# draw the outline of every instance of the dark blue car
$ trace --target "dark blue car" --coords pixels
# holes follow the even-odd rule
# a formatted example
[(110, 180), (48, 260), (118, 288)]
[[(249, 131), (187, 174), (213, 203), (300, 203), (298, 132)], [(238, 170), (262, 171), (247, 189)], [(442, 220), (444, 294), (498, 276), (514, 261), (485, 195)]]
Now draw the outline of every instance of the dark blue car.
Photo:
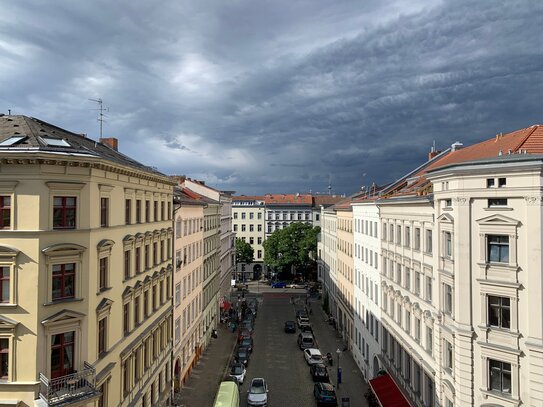
[(337, 406), (337, 399), (336, 394), (334, 388), (331, 384), (327, 383), (319, 382), (320, 383), (315, 383), (314, 388), (314, 396), (318, 406)]
[(283, 281), (276, 281), (278, 282), (274, 282), (271, 284), (271, 288), (286, 288), (286, 283)]

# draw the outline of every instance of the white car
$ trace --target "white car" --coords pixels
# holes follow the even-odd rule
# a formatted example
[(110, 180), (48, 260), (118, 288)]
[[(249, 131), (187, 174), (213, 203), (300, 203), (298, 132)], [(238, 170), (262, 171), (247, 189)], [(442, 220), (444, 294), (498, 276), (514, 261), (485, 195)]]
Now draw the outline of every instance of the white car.
[(318, 349), (314, 348), (309, 348), (304, 350), (304, 356), (308, 365), (316, 364), (319, 363), (323, 363), (322, 355), (320, 351)]
[(268, 403), (268, 390), (266, 382), (263, 378), (254, 378), (251, 382), (248, 393), (247, 405), (251, 407), (267, 407)]
[(231, 368), (230, 373), (230, 377), (234, 378), (239, 384), (243, 384), (244, 379), (246, 374), (246, 369), (243, 363), (234, 363)]
[(308, 324), (310, 323), (308, 318), (306, 317), (301, 316), (297, 318), (297, 323), (299, 329), (303, 324)]

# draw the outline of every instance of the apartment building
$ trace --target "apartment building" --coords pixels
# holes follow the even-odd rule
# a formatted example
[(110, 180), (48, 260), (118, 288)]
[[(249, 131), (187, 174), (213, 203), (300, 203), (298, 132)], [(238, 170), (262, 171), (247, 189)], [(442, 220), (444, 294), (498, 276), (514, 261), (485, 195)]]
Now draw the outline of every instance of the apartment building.
[(0, 233), (1, 258), (0, 337), (0, 398), (5, 405), (149, 406), (168, 404), (171, 382), (172, 314), (171, 298), (172, 274), (172, 183), (166, 176), (119, 153), (117, 140), (112, 138), (95, 141), (34, 118), (0, 115), (0, 179), (2, 222)]
[(266, 208), (265, 225), (265, 232), (266, 236), (271, 235), (274, 231), (284, 229), (294, 222), (302, 222), (312, 224), (312, 210), (313, 200), (311, 195), (307, 194), (269, 194), (264, 196)]
[[(264, 223), (265, 215), (265, 203), (262, 197), (241, 196), (232, 198), (233, 231), (236, 236), (252, 246), (254, 253), (254, 263), (249, 265), (244, 265), (245, 270), (239, 269), (236, 278), (240, 280), (249, 280), (260, 277), (265, 270), (263, 263), (264, 253), (263, 243), (265, 239)], [(245, 273), (245, 278), (242, 277)]]
[(319, 254), (317, 262), (319, 280), (322, 284), (324, 309), (329, 313), (329, 315), (337, 320), (338, 314), (337, 289), (338, 285), (337, 266), (337, 218), (335, 210), (329, 207), (321, 206), (321, 232), (317, 246)]
[(175, 259), (173, 316), (174, 326), (174, 341), (173, 350), (174, 372), (174, 393), (179, 392), (200, 357), (202, 349), (204, 327), (202, 322), (203, 316), (202, 312), (203, 276), (204, 233), (203, 229), (204, 221), (204, 208), (206, 204), (201, 198), (201, 196), (186, 188), (174, 187), (174, 231), (175, 235), (174, 246)]
[(235, 276), (236, 254), (235, 245), (235, 240), (236, 236), (233, 230), (233, 226), (232, 221), (233, 217), (232, 210), (232, 199), (233, 191), (221, 191), (220, 198), (220, 209), (221, 213), (220, 220), (220, 266), (219, 289), (219, 301), (220, 307), (224, 308), (225, 302), (230, 295), (231, 287), (231, 281)]
[(337, 287), (335, 299), (338, 305), (337, 314), (338, 329), (348, 349), (350, 349), (353, 342), (354, 330), (354, 269), (353, 250), (354, 242), (352, 229), (353, 221), (351, 203), (351, 198), (347, 198), (332, 207), (336, 212), (336, 218), (337, 226), (336, 230), (337, 246), (337, 268), (336, 277)]
[(355, 198), (352, 203), (354, 244), (353, 254), (354, 258), (354, 277), (355, 333), (355, 345), (352, 350), (353, 356), (365, 378), (370, 379), (377, 376), (381, 369), (381, 365), (379, 361), (380, 350), (379, 341), (381, 313), (380, 309), (381, 287), (380, 265), (381, 257), (380, 222), (379, 211), (375, 198), (376, 194), (368, 194), (359, 198)]
[(219, 290), (221, 266), (220, 262), (221, 254), (220, 230), (221, 224), (221, 202), (220, 204), (221, 192), (208, 186), (202, 181), (185, 178), (179, 185), (194, 192), (199, 195), (201, 200), (206, 204), (204, 208), (203, 239), (203, 265), (202, 302), (201, 306), (202, 314), (202, 323), (203, 335), (200, 352), (204, 350), (210, 342), (213, 329), (216, 329), (219, 321), (219, 307), (220, 301), (219, 294)]

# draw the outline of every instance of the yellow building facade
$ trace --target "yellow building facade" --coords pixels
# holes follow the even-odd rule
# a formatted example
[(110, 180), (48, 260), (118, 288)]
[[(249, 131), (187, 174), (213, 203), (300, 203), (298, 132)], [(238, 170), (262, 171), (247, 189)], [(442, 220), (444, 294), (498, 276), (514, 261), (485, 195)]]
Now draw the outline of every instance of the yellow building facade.
[(171, 391), (172, 307), (172, 254), (173, 235), (171, 226), (173, 182), (164, 175), (117, 152), (117, 139), (91, 140), (36, 119), (23, 116), (0, 116), (0, 201), (2, 216), (0, 243), (1, 296), (0, 301), (0, 399), (5, 405), (24, 406), (40, 405), (91, 406), (155, 406), (167, 404)]

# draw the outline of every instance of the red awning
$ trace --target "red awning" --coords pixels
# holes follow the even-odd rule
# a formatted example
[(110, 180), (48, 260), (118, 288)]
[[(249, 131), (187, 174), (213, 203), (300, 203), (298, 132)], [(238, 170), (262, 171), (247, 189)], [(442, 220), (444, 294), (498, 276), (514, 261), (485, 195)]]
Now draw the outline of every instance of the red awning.
[(378, 401), (381, 407), (410, 407), (409, 403), (396, 384), (390, 375), (387, 374), (379, 376), (369, 381), (370, 386)]

